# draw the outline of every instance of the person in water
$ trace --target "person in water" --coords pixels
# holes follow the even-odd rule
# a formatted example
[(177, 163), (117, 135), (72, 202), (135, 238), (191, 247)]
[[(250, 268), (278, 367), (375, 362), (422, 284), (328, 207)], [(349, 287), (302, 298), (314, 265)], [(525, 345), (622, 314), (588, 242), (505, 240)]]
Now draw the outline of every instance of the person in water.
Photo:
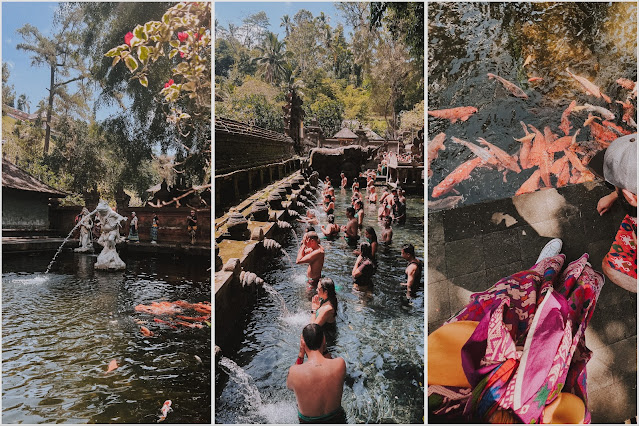
[(369, 226), (370, 227), (366, 227), (364, 231), (364, 235), (368, 243), (370, 244), (371, 248), (371, 259), (375, 264), (376, 255), (378, 247), (378, 242), (377, 235), (373, 227)]
[(364, 210), (364, 204), (362, 200), (357, 200), (355, 203), (355, 208), (356, 212), (355, 216), (357, 219), (358, 227), (361, 229), (363, 225), (364, 215), (365, 215)]
[(310, 209), (308, 211), (307, 209), (306, 217), (301, 217), (296, 220), (299, 222), (305, 223), (313, 225), (317, 225), (319, 222), (314, 211), (315, 210)]
[(320, 243), (318, 235), (316, 232), (308, 232), (303, 235), (301, 246), (298, 251), (296, 262), (297, 264), (308, 263), (307, 274), (307, 283), (309, 287), (316, 287), (320, 279), (323, 266), (325, 253), (323, 248)]
[(381, 219), (388, 216), (389, 218), (392, 214), (392, 211), (387, 201), (387, 200), (383, 202), (383, 204), (379, 207), (378, 212), (378, 218)]
[(409, 299), (415, 296), (418, 287), (421, 281), (421, 277), (423, 268), (423, 263), (415, 257), (415, 252), (413, 244), (405, 244), (401, 250), (401, 257), (409, 262), (405, 272), (407, 281), (400, 284), (407, 287), (406, 297)]
[(340, 176), (341, 178), (341, 189), (345, 189), (347, 186), (347, 182), (348, 180), (343, 171)]
[(390, 244), (392, 241), (393, 230), (391, 229), (392, 217), (389, 215), (385, 216), (383, 216), (382, 221), (382, 225), (383, 227), (381, 235), (381, 241), (386, 244)]
[[(338, 304), (337, 299), (334, 282), (329, 278), (325, 277), (320, 279), (320, 281), (317, 287), (317, 294), (312, 299), (312, 306), (310, 323), (314, 323), (324, 327), (330, 325), (334, 326), (336, 324), (337, 308)], [(301, 364), (303, 362), (305, 354), (302, 346), (301, 345), (297, 363)], [(329, 351), (325, 351), (324, 356), (330, 357)]]
[(358, 291), (360, 286), (365, 286), (367, 287), (372, 285), (372, 276), (375, 270), (375, 266), (373, 260), (372, 261), (371, 246), (366, 241), (360, 244), (359, 255), (352, 269), (352, 275), (354, 282), (354, 288)]
[(405, 223), (406, 219), (406, 208), (405, 204), (400, 201), (399, 197), (396, 192), (393, 198), (392, 210), (392, 214), (393, 218), (396, 223), (401, 224)]
[(328, 215), (332, 215), (334, 212), (335, 207), (333, 199), (331, 197), (330, 193), (326, 195), (324, 199), (324, 212)]
[(358, 232), (359, 232), (357, 219), (355, 217), (355, 209), (349, 206), (346, 210), (346, 217), (348, 221), (347, 225), (343, 225), (341, 230), (345, 233), (345, 238), (350, 246), (356, 243), (359, 237)]
[(332, 238), (336, 237), (339, 233), (340, 229), (339, 225), (334, 223), (334, 219), (335, 219), (333, 214), (329, 214), (327, 218), (329, 224), (327, 227), (321, 226), (321, 230), (325, 237), (328, 238)]
[(373, 187), (370, 187), (368, 199), (370, 204), (376, 204), (377, 200), (377, 194), (375, 190), (375, 186), (371, 186)]
[(286, 381), (287, 387), (295, 392), (298, 408), (298, 417), (301, 424), (307, 423), (324, 424), (347, 424), (346, 414), (341, 405), (341, 401), (346, 373), (346, 365), (344, 359), (340, 357), (331, 359), (325, 357), (323, 353), (326, 346), (326, 340), (321, 326), (313, 323), (304, 327), (300, 341), (308, 358), (306, 363), (291, 365)]

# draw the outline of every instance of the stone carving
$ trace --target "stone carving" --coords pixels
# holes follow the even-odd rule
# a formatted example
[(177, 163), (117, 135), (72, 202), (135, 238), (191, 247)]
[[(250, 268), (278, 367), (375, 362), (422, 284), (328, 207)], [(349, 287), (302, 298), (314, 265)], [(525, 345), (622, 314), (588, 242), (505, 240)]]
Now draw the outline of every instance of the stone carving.
[(91, 215), (86, 207), (84, 207), (81, 213), (82, 217), (79, 222), (80, 224), (80, 246), (73, 251), (77, 252), (93, 252), (92, 235), (93, 221)]
[(94, 266), (96, 269), (107, 270), (120, 270), (125, 269), (126, 265), (120, 258), (116, 250), (116, 244), (124, 240), (120, 235), (120, 222), (128, 220), (111, 209), (109, 205), (102, 199), (97, 207), (97, 215), (101, 228), (101, 234), (97, 242), (104, 247), (101, 253), (100, 253)]

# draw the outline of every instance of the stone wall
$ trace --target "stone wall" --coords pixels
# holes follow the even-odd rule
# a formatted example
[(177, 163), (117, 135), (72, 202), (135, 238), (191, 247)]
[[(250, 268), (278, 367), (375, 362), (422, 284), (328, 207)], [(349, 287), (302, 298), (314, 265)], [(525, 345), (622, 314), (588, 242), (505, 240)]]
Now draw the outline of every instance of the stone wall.
[[(158, 209), (150, 207), (130, 207), (119, 210), (118, 213), (129, 218), (122, 228), (121, 235), (128, 237), (131, 212), (135, 211), (138, 218), (138, 233), (141, 242), (150, 242), (150, 230), (154, 213), (158, 214), (160, 225), (158, 231), (158, 243), (173, 244), (190, 244), (190, 238), (186, 229), (186, 216), (190, 215), (191, 208), (166, 208)], [(82, 207), (67, 206), (51, 208), (51, 227), (57, 230), (60, 236), (66, 236), (73, 227), (75, 216), (81, 211)], [(211, 245), (211, 209), (197, 209), (196, 213), (198, 220), (198, 229), (196, 233), (196, 245)]]
[(49, 228), (48, 201), (50, 194), (39, 193), (28, 191), (23, 191), (5, 187), (2, 190), (2, 229), (44, 230)]
[(215, 166), (216, 174), (225, 174), (233, 171), (255, 167), (284, 161), (294, 157), (293, 141), (273, 140), (246, 135), (237, 135), (218, 132), (216, 128), (215, 151)]

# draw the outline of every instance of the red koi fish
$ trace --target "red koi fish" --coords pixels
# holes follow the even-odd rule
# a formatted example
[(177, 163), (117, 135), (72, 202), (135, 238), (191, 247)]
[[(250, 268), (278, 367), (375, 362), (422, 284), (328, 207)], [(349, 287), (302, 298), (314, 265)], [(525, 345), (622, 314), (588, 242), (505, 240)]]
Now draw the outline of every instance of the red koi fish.
[(624, 129), (618, 125), (609, 121), (602, 121), (602, 126), (616, 133), (621, 136), (634, 133), (625, 129)]
[(447, 119), (451, 120), (451, 123), (455, 123), (457, 120), (464, 121), (468, 120), (470, 116), (478, 111), (476, 107), (467, 106), (465, 107), (458, 107), (449, 109), (437, 110), (432, 110), (428, 111), (428, 115), (438, 118)]
[(211, 312), (211, 304), (208, 302), (198, 302), (200, 303), (195, 303), (191, 304), (191, 308), (196, 311), (201, 313), (210, 314)]
[(150, 337), (154, 336), (154, 333), (147, 328), (141, 325), (140, 330), (144, 336)]
[(546, 187), (551, 187), (550, 180), (550, 168), (552, 161), (547, 151), (547, 144), (544, 135), (537, 129), (533, 125), (528, 125), (535, 133), (535, 137), (531, 154), (529, 158), (532, 158), (532, 164), (538, 165), (540, 170), (540, 176)]
[(170, 411), (173, 411), (171, 407), (172, 403), (172, 401), (170, 400), (166, 400), (161, 408), (161, 414), (159, 418), (158, 422), (161, 422), (165, 420), (167, 416)]
[(196, 323), (192, 323), (181, 321), (176, 321), (175, 323), (179, 325), (180, 325), (191, 328), (202, 328), (203, 326), (202, 324)]
[(533, 173), (516, 192), (515, 195), (519, 195), (535, 191), (539, 189), (540, 173), (539, 168), (533, 172)]
[(176, 317), (184, 320), (187, 321), (199, 322), (208, 320), (210, 319), (210, 315), (201, 316), (197, 317), (184, 316), (180, 315), (176, 315)]
[(116, 359), (114, 359), (109, 363), (108, 368), (106, 372), (107, 373), (116, 369), (119, 367), (117, 363)]
[(444, 142), (446, 138), (446, 134), (442, 132), (435, 136), (432, 140), (428, 142), (428, 175), (430, 178), (433, 174), (431, 168), (431, 164), (438, 156), (438, 150), (445, 150)]
[(558, 128), (563, 131), (565, 135), (568, 135), (572, 127), (569, 118), (569, 116), (573, 109), (577, 104), (576, 101), (573, 100), (570, 104), (562, 114), (561, 119), (561, 124)]
[(485, 162), (478, 156), (463, 163), (456, 168), (433, 189), (432, 198), (437, 198), (453, 190), (453, 187), (470, 176), (470, 173), (478, 166)]
[(167, 325), (172, 328), (175, 329), (177, 329), (177, 327), (170, 322), (162, 320), (158, 318), (154, 318), (154, 320), (155, 322)]
[(491, 73), (487, 73), (488, 79), (495, 79), (499, 81), (510, 93), (517, 97), (527, 99), (528, 97), (524, 91), (519, 87), (507, 80), (497, 75)]
[(621, 104), (623, 108), (623, 112), (622, 121), (623, 121), (632, 126), (636, 128), (636, 124), (634, 121), (635, 112), (634, 111), (634, 106), (628, 101), (624, 102), (620, 101), (614, 101), (617, 103)]
[(498, 147), (481, 138), (476, 139), (481, 143), (479, 144), (486, 146), (489, 150), (505, 168), (509, 169), (517, 173), (521, 173), (521, 169), (514, 158), (504, 151)]
[(607, 148), (609, 144), (613, 141), (618, 138), (617, 134), (602, 125), (595, 122), (593, 122), (589, 125), (591, 134), (595, 140), (601, 144), (603, 148)]
[(523, 121), (520, 121), (521, 126), (522, 126), (525, 133), (524, 137), (516, 140), (522, 143), (522, 145), (519, 156), (520, 164), (523, 170), (529, 168), (533, 165), (529, 164), (528, 157), (530, 153), (532, 145), (532, 141), (536, 134), (528, 132), (526, 125)]
[(578, 129), (573, 136), (565, 136), (558, 139), (548, 148), (548, 151), (553, 153), (562, 151), (566, 149), (576, 142), (576, 138), (580, 131), (580, 129)]
[(600, 88), (585, 78), (574, 74), (568, 69), (565, 71), (574, 79), (579, 82), (583, 89), (588, 93), (598, 98), (603, 98), (606, 102), (611, 103), (610, 98), (601, 92)]

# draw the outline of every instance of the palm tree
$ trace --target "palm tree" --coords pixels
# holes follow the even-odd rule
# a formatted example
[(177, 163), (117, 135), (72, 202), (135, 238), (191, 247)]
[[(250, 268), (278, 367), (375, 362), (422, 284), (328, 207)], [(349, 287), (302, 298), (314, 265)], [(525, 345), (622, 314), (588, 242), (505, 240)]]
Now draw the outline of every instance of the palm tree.
[(288, 15), (284, 15), (281, 19), (281, 22), (280, 27), (284, 26), (283, 27), (285, 28), (286, 36), (287, 37), (289, 36), (291, 27), (292, 27), (292, 22), (289, 17)]
[(260, 66), (263, 77), (265, 81), (272, 84), (280, 80), (284, 74), (284, 65), (288, 57), (290, 57), (290, 52), (285, 52), (285, 42), (278, 40), (277, 35), (271, 32), (268, 32), (264, 40), (262, 45), (257, 47), (259, 55), (252, 60)]

